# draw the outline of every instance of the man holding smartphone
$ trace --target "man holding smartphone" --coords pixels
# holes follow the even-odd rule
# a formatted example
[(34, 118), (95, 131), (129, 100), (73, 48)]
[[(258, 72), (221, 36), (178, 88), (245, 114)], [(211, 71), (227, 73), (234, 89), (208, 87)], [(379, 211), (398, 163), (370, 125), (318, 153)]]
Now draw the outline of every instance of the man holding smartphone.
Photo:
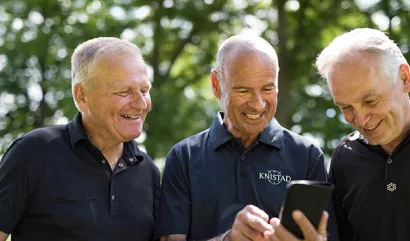
[(409, 186), (410, 154), (410, 102), (409, 98), (410, 86), (410, 75), (409, 66), (399, 47), (382, 32), (374, 29), (354, 29), (334, 39), (330, 45), (324, 49), (317, 59), (316, 64), (321, 75), (326, 79), (335, 104), (341, 109), (345, 119), (356, 131), (344, 138), (335, 150), (332, 159), (330, 170), (330, 179), (335, 185), (333, 197), (338, 225), (340, 240), (345, 241), (375, 241), (389, 240), (393, 241), (410, 240), (410, 190)]
[[(174, 146), (168, 154), (164, 171), (158, 219), (155, 236), (163, 241), (200, 240), (264, 240), (268, 237), (272, 240), (298, 240), (281, 226), (274, 217), (278, 217), (287, 190), (286, 184), (293, 180), (327, 180), (323, 154), (319, 147), (306, 138), (281, 127), (274, 117), (277, 105), (279, 67), (276, 52), (270, 44), (260, 37), (240, 35), (230, 38), (223, 42), (218, 51), (216, 65), (210, 76), (213, 93), (221, 102), (222, 112), (218, 113), (209, 129), (183, 140)], [(300, 213), (296, 213), (296, 218), (309, 241), (323, 240), (325, 236), (327, 214), (323, 216), (318, 232)]]

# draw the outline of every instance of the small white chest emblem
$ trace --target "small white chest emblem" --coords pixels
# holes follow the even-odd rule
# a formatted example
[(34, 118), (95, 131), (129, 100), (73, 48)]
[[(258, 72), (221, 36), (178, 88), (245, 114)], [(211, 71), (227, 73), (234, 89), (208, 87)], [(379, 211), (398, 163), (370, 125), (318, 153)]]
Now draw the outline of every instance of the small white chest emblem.
[(396, 184), (391, 182), (391, 184), (390, 182), (387, 186), (387, 190), (391, 192), (395, 191), (397, 188)]

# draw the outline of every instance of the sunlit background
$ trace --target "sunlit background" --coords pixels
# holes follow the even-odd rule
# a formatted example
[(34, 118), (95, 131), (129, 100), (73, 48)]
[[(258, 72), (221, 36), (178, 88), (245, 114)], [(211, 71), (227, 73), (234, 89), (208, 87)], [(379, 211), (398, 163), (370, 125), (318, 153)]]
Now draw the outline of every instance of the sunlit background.
[(75, 47), (83, 41), (100, 36), (115, 36), (132, 41), (140, 47), (149, 66), (149, 73), (153, 86), (152, 94), (153, 107), (147, 118), (144, 128), (145, 132), (137, 140), (142, 149), (155, 159), (161, 168), (166, 152), (178, 141), (208, 127), (219, 106), (210, 89), (209, 74), (214, 62), (218, 44), (231, 35), (239, 33), (249, 33), (261, 35), (271, 43), (278, 52), (280, 64), (279, 106), (276, 116), (282, 125), (317, 142), (325, 152), (328, 162), (341, 137), (352, 131), (345, 122), (340, 112), (333, 104), (325, 82), (317, 74), (313, 65), (316, 55), (336, 36), (355, 27), (371, 27), (383, 30), (398, 43), (405, 56), (409, 57), (409, 18), (410, 0), (359, 0), (355, 1), (327, 0), (279, 0), (275, 1), (265, 0), (176, 0), (152, 1), (130, 0), (99, 1), (79, 0), (2, 0), (0, 4), (0, 157), (15, 138), (30, 130), (41, 126), (66, 123), (77, 113), (71, 97), (70, 57)]

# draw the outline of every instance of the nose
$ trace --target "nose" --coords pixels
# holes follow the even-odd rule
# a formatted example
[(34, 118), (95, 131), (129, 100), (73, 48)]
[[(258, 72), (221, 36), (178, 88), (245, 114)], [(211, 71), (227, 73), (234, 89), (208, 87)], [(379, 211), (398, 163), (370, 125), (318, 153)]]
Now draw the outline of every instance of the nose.
[(148, 108), (147, 97), (143, 95), (140, 91), (137, 91), (133, 96), (132, 100), (130, 101), (130, 105), (135, 108), (139, 109), (144, 110)]
[(362, 128), (366, 127), (367, 122), (371, 119), (371, 116), (369, 112), (364, 109), (366, 108), (362, 108), (359, 110), (355, 110), (354, 113), (354, 119), (356, 126)]
[(256, 112), (262, 112), (264, 109), (266, 105), (266, 101), (264, 100), (262, 95), (259, 93), (257, 93), (252, 96), (252, 97), (248, 102), (248, 106), (254, 110)]

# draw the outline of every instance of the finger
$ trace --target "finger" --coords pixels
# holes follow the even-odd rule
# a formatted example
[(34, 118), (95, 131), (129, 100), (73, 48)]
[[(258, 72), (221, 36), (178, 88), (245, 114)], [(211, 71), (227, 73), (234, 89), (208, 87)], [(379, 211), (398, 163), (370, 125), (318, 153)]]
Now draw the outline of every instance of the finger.
[(256, 216), (260, 217), (262, 219), (266, 222), (270, 221), (269, 220), (269, 216), (264, 211), (257, 207), (253, 205), (247, 205), (245, 208), (251, 213)]
[(327, 212), (325, 211), (323, 211), (321, 219), (319, 224), (318, 227), (317, 232), (318, 230), (319, 234), (323, 236), (323, 237), (327, 237), (327, 224), (329, 216)]
[[(299, 226), (302, 232), (305, 239), (308, 240), (317, 240), (318, 234), (318, 233), (316, 229), (310, 222), (302, 212), (298, 210), (294, 211), (293, 211), (292, 215), (295, 221)], [(328, 221), (326, 220), (325, 220), (326, 222)]]
[(272, 218), (270, 222), (273, 228), (273, 231), (271, 237), (273, 237), (269, 240), (282, 241), (301, 241), (291, 233), (283, 226), (280, 224), (280, 220), (276, 218)]
[(232, 240), (241, 240), (246, 239), (244, 240), (260, 241), (264, 241), (264, 237), (263, 237), (262, 233), (261, 233), (242, 223), (238, 223), (233, 227), (232, 232), (236, 234), (234, 236), (232, 233), (231, 237)]
[(268, 217), (266, 213), (254, 206), (250, 205), (246, 206), (241, 212), (239, 212), (236, 219), (241, 223), (243, 223), (253, 229), (261, 233), (263, 233), (267, 231), (271, 231), (272, 227), (271, 226), (268, 222)]

